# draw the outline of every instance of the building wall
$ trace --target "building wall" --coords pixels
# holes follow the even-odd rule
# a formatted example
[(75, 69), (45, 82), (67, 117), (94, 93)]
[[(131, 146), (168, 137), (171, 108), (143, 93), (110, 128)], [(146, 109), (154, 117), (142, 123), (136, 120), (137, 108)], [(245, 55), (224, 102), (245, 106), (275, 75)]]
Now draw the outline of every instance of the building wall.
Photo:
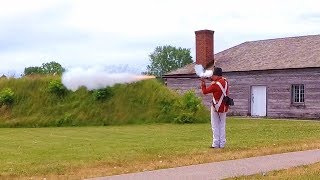
[[(320, 68), (308, 68), (306, 69), (271, 70), (261, 71), (237, 72), (225, 73), (225, 77), (228, 79), (230, 87), (230, 97), (234, 98), (235, 105), (230, 108), (229, 114), (234, 115), (239, 115), (243, 116), (250, 115), (251, 93), (251, 86), (258, 85), (263, 85), (267, 87), (267, 117), (278, 117), (315, 118), (320, 118)], [(196, 78), (167, 78), (167, 85), (172, 89), (182, 92), (193, 88), (202, 99), (205, 105), (210, 106), (211, 95), (206, 96), (202, 95), (199, 87), (201, 82)], [(305, 90), (305, 101), (304, 105), (297, 106), (292, 104), (291, 96), (291, 90), (292, 84), (304, 84)]]

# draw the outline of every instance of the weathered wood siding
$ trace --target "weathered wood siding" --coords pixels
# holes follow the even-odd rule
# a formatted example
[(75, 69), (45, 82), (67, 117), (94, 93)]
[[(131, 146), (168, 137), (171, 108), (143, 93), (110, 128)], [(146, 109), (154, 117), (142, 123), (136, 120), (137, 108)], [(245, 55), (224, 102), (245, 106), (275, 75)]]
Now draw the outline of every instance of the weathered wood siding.
[[(239, 72), (235, 72), (225, 73), (224, 76), (228, 79), (230, 87), (230, 96), (235, 100), (235, 106), (230, 108), (229, 114), (234, 115), (239, 115), (243, 116), (250, 115), (251, 109), (251, 86), (262, 85), (267, 86), (267, 117), (285, 117), (308, 118), (316, 118), (320, 119), (320, 68), (307, 68), (305, 69), (270, 70), (261, 71)], [(167, 83), (168, 87), (183, 92), (190, 89), (194, 89), (203, 99), (204, 104), (209, 107), (211, 97), (210, 95), (204, 96), (199, 89), (200, 83), (197, 78), (168, 78)], [(301, 106), (292, 105), (291, 92), (292, 84), (304, 84), (305, 92), (305, 103)]]

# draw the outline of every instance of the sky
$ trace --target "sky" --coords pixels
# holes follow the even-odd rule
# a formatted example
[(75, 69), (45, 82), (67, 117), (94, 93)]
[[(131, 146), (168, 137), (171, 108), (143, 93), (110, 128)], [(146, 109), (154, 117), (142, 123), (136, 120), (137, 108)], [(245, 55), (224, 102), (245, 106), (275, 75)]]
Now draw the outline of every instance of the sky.
[(14, 75), (21, 74), (26, 66), (39, 66), (44, 62), (56, 61), (66, 68), (83, 67), (127, 66), (138, 71), (143, 71), (150, 62), (148, 55), (152, 53), (156, 46), (171, 45), (178, 47), (190, 48), (192, 56), (195, 60), (195, 36), (194, 31), (205, 29), (214, 30), (214, 52), (216, 53), (246, 41), (316, 34), (320, 34), (320, 2), (316, 0), (229, 0), (102, 0), (12, 0), (0, 0), (0, 74)]

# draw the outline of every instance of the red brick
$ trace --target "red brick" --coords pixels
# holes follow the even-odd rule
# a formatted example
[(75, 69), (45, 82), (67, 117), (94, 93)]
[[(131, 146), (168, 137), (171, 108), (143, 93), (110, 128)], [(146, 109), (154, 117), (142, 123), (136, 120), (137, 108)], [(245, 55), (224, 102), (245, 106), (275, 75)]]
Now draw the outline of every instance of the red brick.
[(196, 38), (195, 36), (196, 42), (196, 64), (200, 64), (204, 66), (202, 67), (206, 67), (210, 64), (213, 64), (214, 62), (214, 31), (208, 30), (202, 30), (198, 31), (195, 31)]

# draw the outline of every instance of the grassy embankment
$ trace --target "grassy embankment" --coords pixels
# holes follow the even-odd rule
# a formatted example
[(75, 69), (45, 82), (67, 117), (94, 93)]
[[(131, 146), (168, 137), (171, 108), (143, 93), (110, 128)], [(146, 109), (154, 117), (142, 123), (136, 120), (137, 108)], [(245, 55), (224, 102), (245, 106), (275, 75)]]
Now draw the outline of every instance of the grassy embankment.
[(185, 119), (186, 121), (190, 120), (194, 122), (207, 122), (209, 117), (208, 110), (201, 105), (194, 107), (195, 99), (189, 94), (184, 96), (180, 96), (176, 93), (171, 91), (156, 80), (151, 80), (143, 81), (131, 84), (117, 85), (108, 89), (108, 93), (106, 98), (101, 100), (97, 100), (94, 92), (89, 91), (85, 88), (81, 88), (75, 92), (68, 91), (66, 95), (60, 96), (49, 92), (49, 85), (51, 81), (59, 79), (59, 77), (26, 77), (18, 79), (0, 79), (0, 91), (6, 88), (10, 88), (14, 93), (14, 101), (12, 105), (8, 106), (0, 106), (0, 127), (37, 127), (60, 126), (91, 126), (129, 124), (160, 123), (173, 123), (178, 116), (181, 120)]

